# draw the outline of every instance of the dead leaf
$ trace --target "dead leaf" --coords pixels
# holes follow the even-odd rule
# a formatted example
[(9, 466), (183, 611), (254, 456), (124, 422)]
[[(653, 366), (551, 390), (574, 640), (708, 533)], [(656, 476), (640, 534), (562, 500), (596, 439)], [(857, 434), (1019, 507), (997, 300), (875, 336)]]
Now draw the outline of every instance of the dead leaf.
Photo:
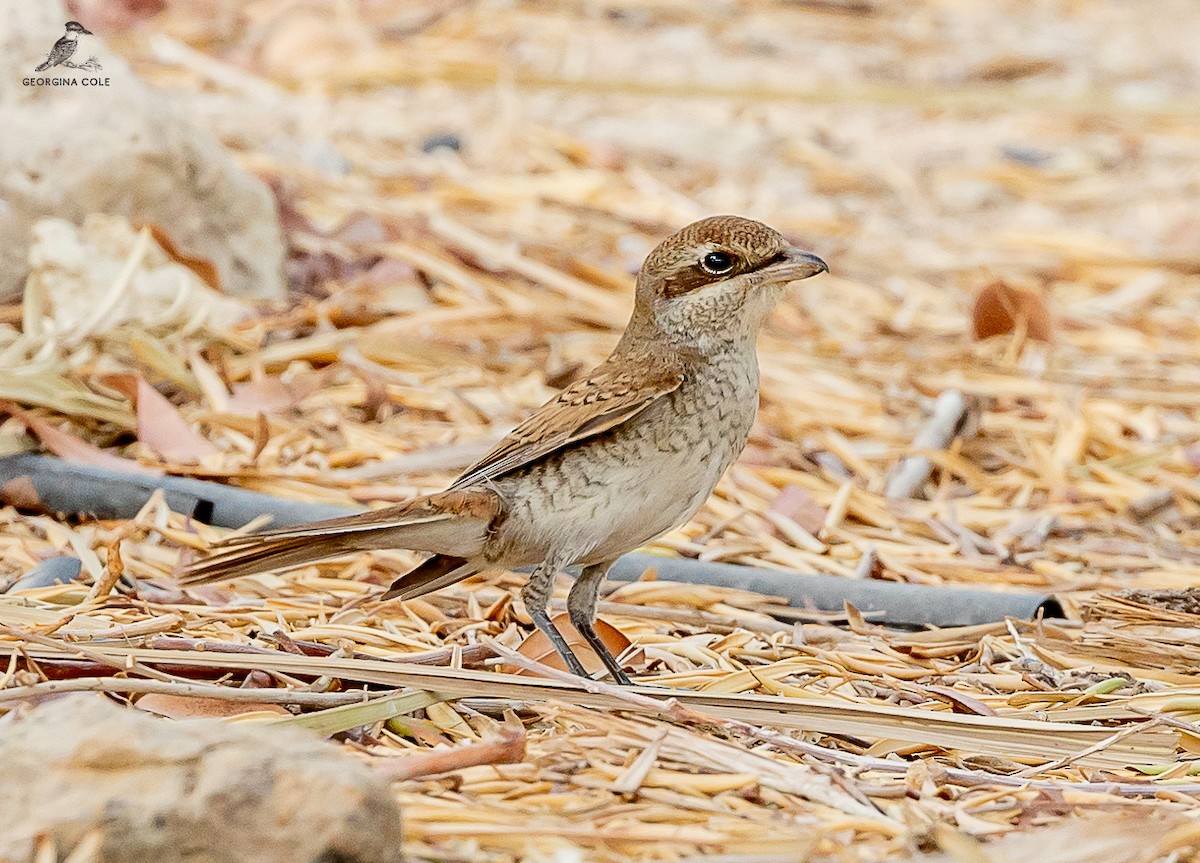
[[(570, 623), (568, 614), (562, 613), (551, 619), (555, 626), (563, 635), (571, 649), (590, 674), (604, 669), (603, 663)], [(540, 630), (536, 630), (517, 647), (521, 655), (559, 670), (567, 670), (565, 664), (546, 636)], [(596, 631), (602, 642), (614, 656), (618, 656), (630, 646), (631, 641), (616, 628), (602, 620), (597, 620), (595, 624)], [(509, 668), (514, 673), (538, 676), (525, 669)]]
[(136, 228), (146, 227), (155, 241), (170, 258), (189, 269), (214, 290), (221, 291), (222, 287), (219, 272), (216, 267), (210, 260), (186, 254), (178, 248), (164, 229), (155, 224), (148, 223), (143, 225), (135, 225)]
[(276, 376), (268, 376), (246, 382), (234, 384), (225, 408), (230, 413), (248, 416), (277, 413), (295, 408), (301, 400), (318, 388), (320, 381), (314, 378), (299, 384), (288, 383)]
[(270, 440), (270, 425), (265, 414), (259, 411), (256, 416), (254, 443), (254, 450), (252, 454), (252, 459), (257, 460), (266, 447)]
[(218, 451), (217, 447), (193, 430), (170, 402), (140, 376), (125, 374), (115, 374), (102, 377), (103, 382), (125, 394), (133, 402), (136, 414), (138, 439), (162, 460), (171, 463), (196, 463), (203, 457)]
[(0, 403), (0, 408), (22, 422), (31, 433), (35, 435), (49, 451), (69, 462), (120, 471), (158, 476), (162, 475), (162, 471), (110, 453), (87, 442), (70, 432), (59, 428), (44, 420), (26, 412), (11, 403)]
[(1045, 342), (1053, 341), (1053, 324), (1050, 312), (1044, 300), (1039, 294), (1029, 290), (1015, 287), (1001, 281), (996, 281), (984, 287), (976, 294), (972, 312), (973, 336), (979, 340), (1023, 329), (1028, 338)]
[(228, 718), (250, 713), (264, 713), (287, 716), (291, 715), (287, 710), (276, 704), (261, 702), (235, 702), (218, 699), (160, 693), (150, 693), (140, 697), (135, 703), (136, 708), (172, 719), (211, 718)]
[(771, 503), (769, 510), (786, 516), (814, 536), (823, 526), (827, 511), (803, 487), (790, 483), (782, 489), (778, 497)]
[(844, 610), (847, 620), (847, 624), (850, 631), (859, 634), (870, 634), (876, 630), (868, 624), (857, 607), (848, 601), (844, 601)]
[(418, 278), (415, 269), (409, 264), (390, 258), (383, 258), (370, 265), (366, 270), (357, 274), (321, 304), (321, 313), (335, 326), (341, 328), (367, 325), (398, 315), (430, 307), (432, 303), (425, 286)]

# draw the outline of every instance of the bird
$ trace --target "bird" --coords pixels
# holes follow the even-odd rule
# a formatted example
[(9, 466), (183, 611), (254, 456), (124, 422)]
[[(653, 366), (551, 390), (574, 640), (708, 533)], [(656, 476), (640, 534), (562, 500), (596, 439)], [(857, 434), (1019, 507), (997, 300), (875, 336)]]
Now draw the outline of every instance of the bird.
[(68, 61), (74, 54), (78, 46), (78, 35), (94, 35), (82, 25), (75, 21), (68, 21), (65, 26), (66, 34), (57, 40), (46, 60), (34, 70), (40, 72)]
[(760, 398), (756, 335), (790, 283), (829, 271), (823, 259), (791, 245), (780, 232), (749, 218), (725, 215), (702, 218), (662, 241), (648, 254), (637, 276), (632, 316), (609, 358), (545, 403), (443, 491), (378, 510), (226, 539), (212, 557), (192, 563), (180, 576), (184, 585), (204, 584), (370, 550), (405, 549), (433, 555), (393, 582), (382, 599), (411, 599), (445, 587), (484, 570), (533, 567), (520, 593), (528, 615), (576, 676), (587, 673), (547, 613), (556, 574), (571, 566), (582, 567), (566, 599), (569, 621), (618, 684), (630, 685), (629, 677), (595, 632), (596, 609), (605, 574), (616, 559), (692, 519), (747, 443)]

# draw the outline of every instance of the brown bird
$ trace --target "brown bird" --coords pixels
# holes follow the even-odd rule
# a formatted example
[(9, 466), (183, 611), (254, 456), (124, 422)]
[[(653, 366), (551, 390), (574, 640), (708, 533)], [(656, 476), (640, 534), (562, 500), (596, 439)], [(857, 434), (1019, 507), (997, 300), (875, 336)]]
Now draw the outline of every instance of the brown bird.
[(604, 576), (615, 559), (691, 519), (746, 444), (758, 403), (759, 379), (755, 343), (758, 329), (790, 283), (828, 270), (821, 258), (790, 246), (781, 234), (762, 223), (734, 216), (716, 216), (695, 222), (659, 244), (648, 256), (638, 276), (633, 315), (609, 359), (541, 407), (444, 491), (381, 510), (229, 539), (228, 549), (187, 569), (183, 581), (196, 584), (305, 564), (354, 552), (392, 548), (429, 552), (434, 555), (394, 582), (384, 597), (411, 599), (459, 581), (484, 569), (535, 566), (521, 594), (529, 615), (575, 674), (586, 673), (547, 614), (555, 574), (574, 563), (583, 567), (568, 596), (568, 618), (620, 684), (631, 681), (594, 631), (595, 611)]

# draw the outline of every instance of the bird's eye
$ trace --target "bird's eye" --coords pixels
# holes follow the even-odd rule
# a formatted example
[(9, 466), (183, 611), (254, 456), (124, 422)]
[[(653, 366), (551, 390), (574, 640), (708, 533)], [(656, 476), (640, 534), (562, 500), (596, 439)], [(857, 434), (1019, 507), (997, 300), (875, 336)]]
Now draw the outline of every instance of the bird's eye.
[(723, 275), (731, 272), (734, 268), (736, 262), (734, 257), (730, 254), (724, 252), (714, 251), (708, 253), (703, 256), (700, 262), (701, 268), (706, 272), (712, 275)]

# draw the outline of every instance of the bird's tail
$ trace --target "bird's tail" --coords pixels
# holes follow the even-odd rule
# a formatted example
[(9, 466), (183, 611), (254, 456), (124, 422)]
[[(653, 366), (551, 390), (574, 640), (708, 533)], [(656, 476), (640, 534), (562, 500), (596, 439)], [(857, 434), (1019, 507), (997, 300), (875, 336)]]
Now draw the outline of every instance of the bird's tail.
[(36, 67), (35, 71), (38, 72), (44, 71), (45, 69), (49, 68), (51, 64), (50, 60), (47, 60), (37, 67)]
[(407, 600), (421, 596), (462, 580), (479, 571), (479, 566), (461, 558), (439, 554), (428, 559), (393, 582), (380, 599), (384, 600), (396, 598)]
[(216, 554), (185, 569), (180, 580), (186, 585), (207, 584), (256, 573), (299, 566), (357, 552), (390, 548), (430, 552), (464, 562), (480, 553), (492, 524), (501, 513), (500, 499), (489, 491), (457, 490), (432, 495), (385, 509), (256, 534), (233, 537), (225, 542)]

